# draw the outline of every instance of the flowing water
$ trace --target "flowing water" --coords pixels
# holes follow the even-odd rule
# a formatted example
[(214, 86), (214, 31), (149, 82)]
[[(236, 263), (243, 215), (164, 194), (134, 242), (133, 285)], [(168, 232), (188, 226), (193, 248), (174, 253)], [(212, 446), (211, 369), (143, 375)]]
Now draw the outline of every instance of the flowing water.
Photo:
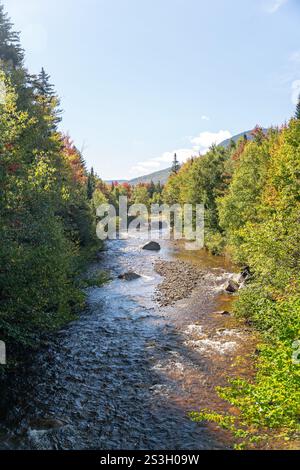
[[(88, 309), (75, 321), (50, 340), (46, 348), (34, 356), (25, 373), (13, 383), (6, 417), (1, 426), (0, 447), (18, 449), (213, 449), (226, 448), (230, 445), (225, 435), (203, 424), (193, 423), (186, 414), (190, 411), (209, 406), (222, 410), (224, 405), (217, 397), (213, 386), (223, 384), (236, 356), (251, 351), (251, 342), (245, 333), (238, 329), (231, 318), (226, 318), (211, 312), (230, 307), (231, 297), (223, 294), (223, 288), (232, 268), (223, 258), (215, 258), (204, 252), (187, 252), (179, 245), (161, 240), (162, 250), (158, 253), (141, 250), (139, 237), (126, 240), (110, 241), (98, 262), (91, 269), (102, 269), (111, 271), (113, 281), (100, 288), (88, 288)], [(153, 263), (158, 259), (172, 260), (180, 259), (197, 264), (205, 273), (203, 283), (187, 298), (170, 307), (160, 308), (153, 297), (161, 278), (155, 273)], [(117, 275), (130, 270), (142, 275), (140, 279), (129, 282), (118, 280)], [(238, 367), (238, 372), (243, 373), (248, 364)]]

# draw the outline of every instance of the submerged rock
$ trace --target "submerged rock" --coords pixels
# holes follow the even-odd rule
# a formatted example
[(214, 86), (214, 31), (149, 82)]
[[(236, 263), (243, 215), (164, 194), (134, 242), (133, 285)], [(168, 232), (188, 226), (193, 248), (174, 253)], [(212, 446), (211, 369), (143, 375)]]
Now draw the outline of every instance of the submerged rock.
[(38, 430), (47, 430), (58, 429), (63, 427), (67, 424), (65, 422), (59, 419), (55, 418), (35, 418), (37, 419), (33, 419), (30, 423), (30, 427), (33, 429)]
[(159, 243), (152, 241), (148, 243), (143, 247), (144, 250), (155, 251), (160, 251), (161, 247)]
[(122, 280), (128, 281), (132, 281), (141, 278), (141, 276), (133, 272), (127, 272), (129, 273), (124, 273), (119, 275), (118, 278)]
[(228, 284), (225, 290), (227, 291), (225, 292), (233, 293), (237, 292), (239, 289), (239, 284), (236, 282), (232, 280), (231, 279), (228, 283)]

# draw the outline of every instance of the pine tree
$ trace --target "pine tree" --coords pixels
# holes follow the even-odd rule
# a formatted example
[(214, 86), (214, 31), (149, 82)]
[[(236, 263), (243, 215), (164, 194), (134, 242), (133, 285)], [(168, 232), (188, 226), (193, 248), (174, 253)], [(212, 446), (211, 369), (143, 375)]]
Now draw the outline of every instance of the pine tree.
[(87, 189), (87, 196), (89, 200), (92, 200), (96, 187), (96, 180), (94, 171), (93, 166), (88, 176)]
[(50, 82), (50, 77), (51, 76), (46, 73), (44, 68), (42, 68), (41, 71), (36, 78), (35, 84), (36, 88), (41, 96), (48, 97), (48, 98), (56, 96), (55, 95), (54, 87)]
[(299, 94), (298, 102), (296, 106), (295, 118), (299, 120), (300, 120), (300, 96)]
[(13, 30), (13, 26), (4, 10), (4, 6), (0, 4), (0, 62), (7, 71), (18, 67), (22, 67), (24, 58), (24, 53), (20, 43), (19, 33), (14, 31)]
[(178, 159), (177, 160), (177, 155), (175, 152), (174, 157), (174, 158), (172, 166), (172, 172), (173, 174), (177, 174), (180, 169), (180, 165)]
[(154, 194), (156, 189), (153, 180), (151, 180), (151, 181), (148, 188), (148, 193), (150, 198), (152, 198)]
[(32, 84), (36, 96), (36, 100), (40, 105), (44, 114), (48, 115), (47, 122), (48, 124), (51, 123), (52, 130), (55, 131), (58, 125), (61, 120), (61, 115), (62, 111), (59, 107), (60, 101), (54, 89), (54, 86), (50, 82), (50, 77), (45, 71), (43, 67), (41, 71), (36, 77), (32, 77)]

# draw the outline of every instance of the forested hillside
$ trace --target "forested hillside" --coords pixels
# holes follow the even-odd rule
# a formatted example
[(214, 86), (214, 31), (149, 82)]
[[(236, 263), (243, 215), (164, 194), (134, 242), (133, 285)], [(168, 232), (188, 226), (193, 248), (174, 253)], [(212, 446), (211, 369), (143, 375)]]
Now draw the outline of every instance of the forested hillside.
[(267, 430), (274, 429), (286, 439), (299, 428), (300, 380), (298, 353), (300, 344), (300, 237), (299, 233), (300, 211), (300, 117), (299, 107), (296, 116), (285, 126), (280, 129), (272, 129), (266, 134), (262, 129), (256, 128), (252, 136), (252, 141), (243, 138), (226, 149), (214, 147), (203, 157), (188, 161), (176, 175), (171, 176), (162, 193), (166, 203), (205, 203), (206, 247), (216, 254), (228, 254), (241, 266), (248, 266), (252, 275), (245, 288), (241, 290), (235, 304), (235, 313), (260, 332), (262, 345), (258, 348), (256, 361), (257, 373), (254, 384), (241, 380), (236, 380), (229, 387), (218, 390), (221, 396), (240, 409), (240, 416), (220, 416), (211, 410), (191, 416), (196, 420), (213, 420), (234, 431), (238, 436), (253, 443), (258, 435), (262, 436)]
[(46, 72), (42, 69), (39, 75), (31, 75), (24, 65), (24, 55), (19, 38), (0, 4), (0, 214), (0, 338), (5, 340), (9, 351), (15, 351), (19, 345), (36, 345), (42, 333), (58, 327), (74, 317), (74, 307), (80, 306), (83, 299), (75, 280), (77, 271), (80, 252), (95, 243), (95, 233), (92, 207), (88, 192), (88, 175), (83, 158), (68, 136), (62, 135), (58, 128), (61, 117), (59, 100)]

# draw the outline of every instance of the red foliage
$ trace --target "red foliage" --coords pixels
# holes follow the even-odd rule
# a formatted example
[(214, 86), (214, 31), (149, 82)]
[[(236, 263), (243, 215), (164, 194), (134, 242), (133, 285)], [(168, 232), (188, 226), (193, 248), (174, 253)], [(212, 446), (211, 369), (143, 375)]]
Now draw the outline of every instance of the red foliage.
[(262, 140), (266, 139), (266, 136), (262, 128), (258, 125), (256, 125), (254, 129), (251, 131), (251, 135), (257, 143), (258, 142), (262, 142)]
[(12, 163), (7, 166), (7, 169), (8, 173), (13, 174), (17, 172), (17, 170), (19, 170), (21, 165), (18, 163)]
[(9, 151), (11, 151), (14, 147), (12, 143), (6, 143), (5, 145), (5, 149)]
[(237, 148), (232, 155), (231, 158), (234, 161), (238, 161), (240, 158), (244, 150), (247, 143), (247, 142), (248, 141), (245, 140), (241, 141)]
[(68, 163), (70, 167), (72, 176), (74, 183), (82, 185), (86, 184), (87, 178), (82, 162), (80, 153), (68, 135), (63, 138), (63, 151), (65, 158)]
[(126, 182), (123, 182), (122, 185), (122, 187), (129, 191), (131, 190), (131, 186), (130, 183)]

